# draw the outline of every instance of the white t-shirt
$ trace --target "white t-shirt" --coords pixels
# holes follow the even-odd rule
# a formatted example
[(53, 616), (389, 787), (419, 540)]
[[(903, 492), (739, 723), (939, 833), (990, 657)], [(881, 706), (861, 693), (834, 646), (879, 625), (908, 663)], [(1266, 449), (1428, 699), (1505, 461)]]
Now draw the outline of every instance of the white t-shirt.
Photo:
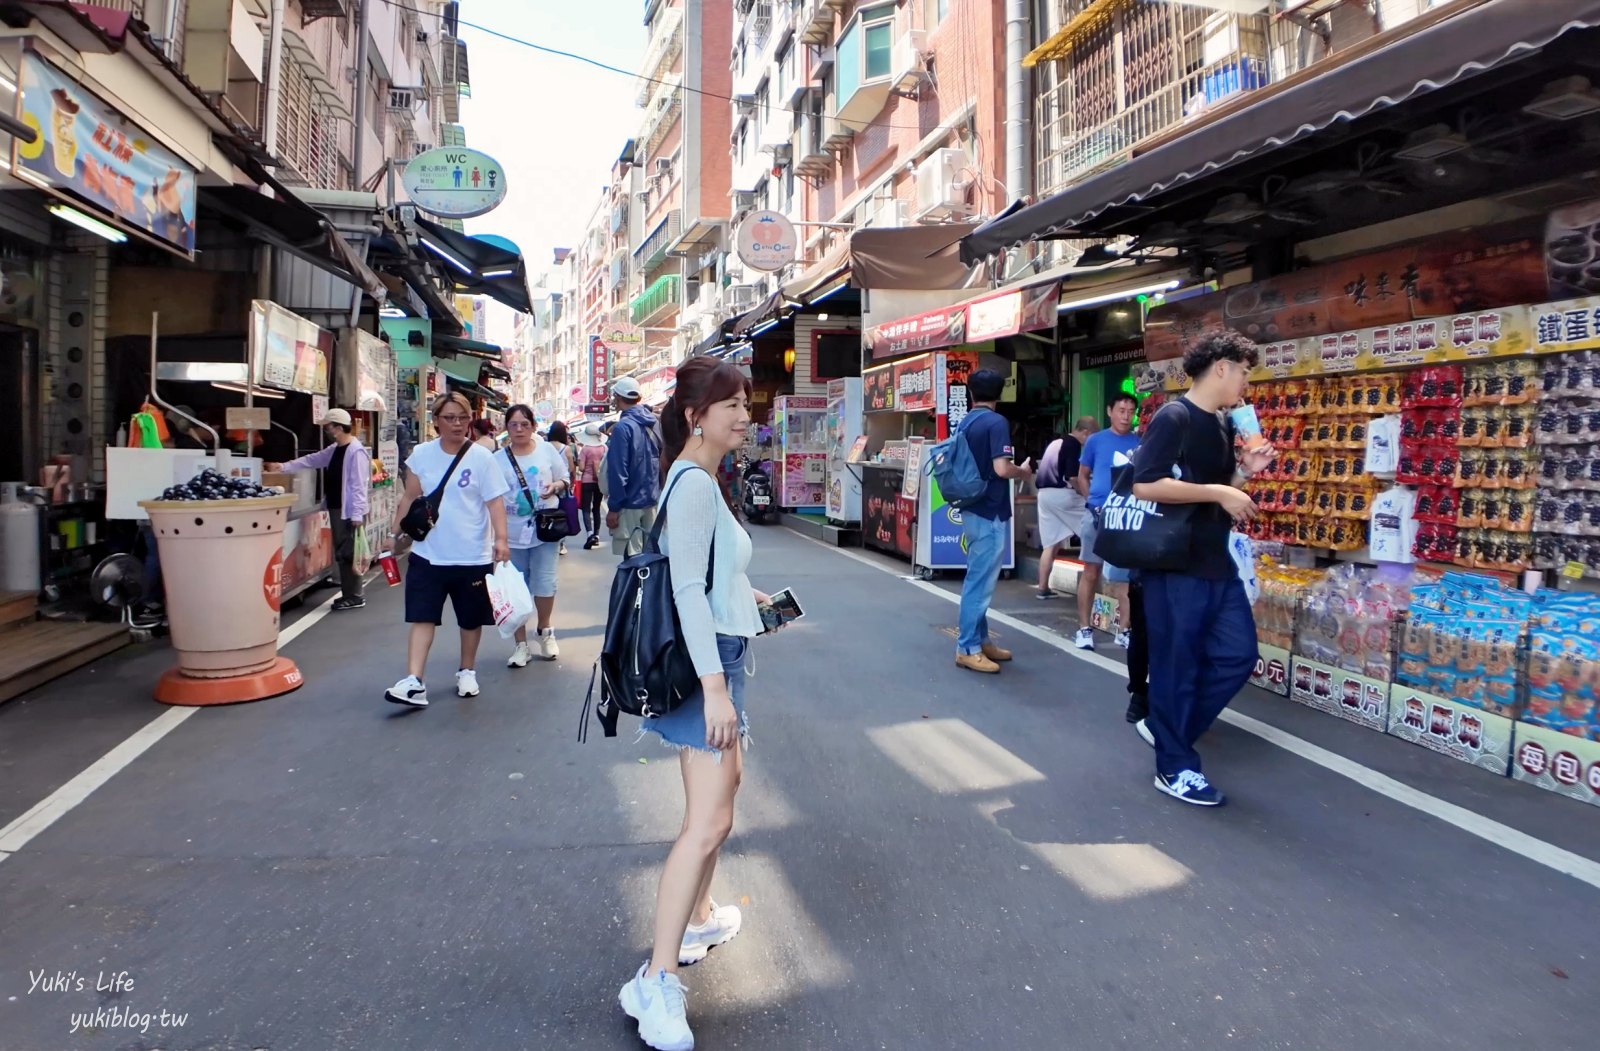
[(1369, 542), (1369, 554), (1374, 561), (1408, 564), (1414, 562), (1413, 549), (1417, 528), (1414, 516), (1416, 493), (1402, 486), (1397, 486), (1380, 494), (1372, 503)]
[(1365, 458), (1365, 469), (1368, 474), (1381, 475), (1392, 475), (1397, 472), (1400, 449), (1401, 420), (1398, 415), (1372, 419), (1369, 424)]
[(561, 448), (545, 440), (539, 440), (533, 452), (517, 459), (527, 483), (527, 488), (537, 502), (536, 507), (530, 507), (508, 454), (509, 446), (495, 454), (495, 460), (508, 487), (504, 500), (507, 510), (508, 533), (511, 547), (522, 549), (541, 545), (533, 527), (533, 510), (557, 507), (558, 497), (540, 498), (543, 489), (552, 483), (570, 481), (570, 473)]
[[(493, 455), (481, 446), (471, 444), (444, 488), (436, 523), (426, 539), (414, 544), (413, 552), (435, 565), (489, 565), (493, 557), (493, 540), (487, 503), (505, 496), (507, 486), (503, 477), (496, 468)], [(406, 462), (408, 469), (418, 477), (424, 499), (431, 494), (450, 467), (455, 454), (447, 454), (437, 439), (415, 447)]]

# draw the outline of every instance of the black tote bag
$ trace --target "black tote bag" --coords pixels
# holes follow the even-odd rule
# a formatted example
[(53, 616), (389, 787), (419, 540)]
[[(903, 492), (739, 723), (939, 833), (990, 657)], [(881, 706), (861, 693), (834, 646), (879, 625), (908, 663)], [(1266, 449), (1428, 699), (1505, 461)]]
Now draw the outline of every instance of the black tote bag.
[[(1137, 450), (1131, 462), (1117, 473), (1105, 502), (1097, 512), (1098, 531), (1093, 553), (1106, 562), (1121, 569), (1160, 571), (1180, 571), (1192, 563), (1191, 547), (1193, 519), (1201, 504), (1164, 504), (1136, 498), (1132, 493), (1139, 455)], [(1189, 409), (1179, 405), (1182, 432), (1178, 462), (1182, 464), (1189, 433)]]

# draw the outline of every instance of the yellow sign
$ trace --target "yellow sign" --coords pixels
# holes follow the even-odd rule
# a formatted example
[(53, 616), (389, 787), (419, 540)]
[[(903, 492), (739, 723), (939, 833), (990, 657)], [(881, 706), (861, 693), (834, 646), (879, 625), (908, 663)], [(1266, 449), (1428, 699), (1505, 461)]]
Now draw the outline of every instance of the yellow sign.
[(1600, 297), (1590, 297), (1528, 307), (1536, 353), (1557, 353), (1585, 349), (1600, 348)]

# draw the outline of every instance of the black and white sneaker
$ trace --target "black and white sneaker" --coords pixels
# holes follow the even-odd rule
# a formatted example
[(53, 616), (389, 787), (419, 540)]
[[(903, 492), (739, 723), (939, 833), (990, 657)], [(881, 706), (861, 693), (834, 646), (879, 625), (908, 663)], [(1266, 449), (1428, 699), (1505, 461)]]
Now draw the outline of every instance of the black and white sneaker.
[(1141, 719), (1133, 724), (1136, 731), (1140, 738), (1150, 747), (1155, 747), (1155, 739), (1146, 719)]
[(333, 602), (331, 607), (333, 611), (343, 611), (363, 608), (366, 604), (364, 598), (360, 597), (340, 597)]
[(386, 691), (384, 696), (389, 702), (416, 708), (425, 708), (429, 705), (425, 685), (416, 676), (407, 675)]
[(1184, 770), (1171, 777), (1157, 773), (1153, 784), (1160, 791), (1176, 799), (1193, 805), (1213, 807), (1222, 805), (1225, 801), (1225, 796), (1208, 782), (1200, 771)]

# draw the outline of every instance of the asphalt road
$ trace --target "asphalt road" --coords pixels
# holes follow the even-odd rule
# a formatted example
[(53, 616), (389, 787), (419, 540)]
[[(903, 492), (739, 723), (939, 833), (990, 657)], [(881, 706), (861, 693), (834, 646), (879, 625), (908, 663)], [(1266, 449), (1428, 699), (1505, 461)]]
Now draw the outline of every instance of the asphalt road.
[[(892, 563), (844, 555), (774, 527), (757, 530), (756, 586), (795, 588), (809, 617), (776, 638), (759, 640), (749, 703), (753, 741), (737, 822), (713, 892), (744, 907), (744, 933), (684, 974), (699, 1048), (1452, 1049), (1588, 1046), (1600, 1025), (1600, 890), (1226, 724), (1203, 741), (1208, 773), (1232, 798), (1220, 811), (1190, 809), (1155, 792), (1149, 752), (1122, 720), (1122, 679), (1011, 626), (1000, 630), (1018, 658), (995, 678), (953, 668), (954, 604)], [(283, 699), (195, 713), (0, 864), (0, 1051), (638, 1048), (615, 994), (646, 954), (656, 876), (682, 811), (676, 759), (631, 734), (576, 744), (579, 709), (601, 632), (612, 556), (574, 549), (561, 563), (560, 662), (506, 670), (507, 643), (485, 639), (479, 699), (453, 697), (454, 646), (443, 632), (430, 665), (431, 709), (409, 713), (380, 699), (404, 660), (399, 592), (375, 588), (366, 611), (325, 617), (287, 646), (308, 685)], [(0, 709), (0, 829), (166, 711), (147, 697), (169, 654), (135, 647)], [(1264, 695), (1248, 694), (1237, 709), (1412, 787), (1592, 860), (1600, 860), (1600, 812)], [(1042, 627), (1063, 629), (1071, 602), (1034, 603), (1025, 584), (1007, 584), (996, 605)], [(106, 1012), (155, 1017), (143, 1031)], [(29, 985), (66, 971), (65, 991)]]

